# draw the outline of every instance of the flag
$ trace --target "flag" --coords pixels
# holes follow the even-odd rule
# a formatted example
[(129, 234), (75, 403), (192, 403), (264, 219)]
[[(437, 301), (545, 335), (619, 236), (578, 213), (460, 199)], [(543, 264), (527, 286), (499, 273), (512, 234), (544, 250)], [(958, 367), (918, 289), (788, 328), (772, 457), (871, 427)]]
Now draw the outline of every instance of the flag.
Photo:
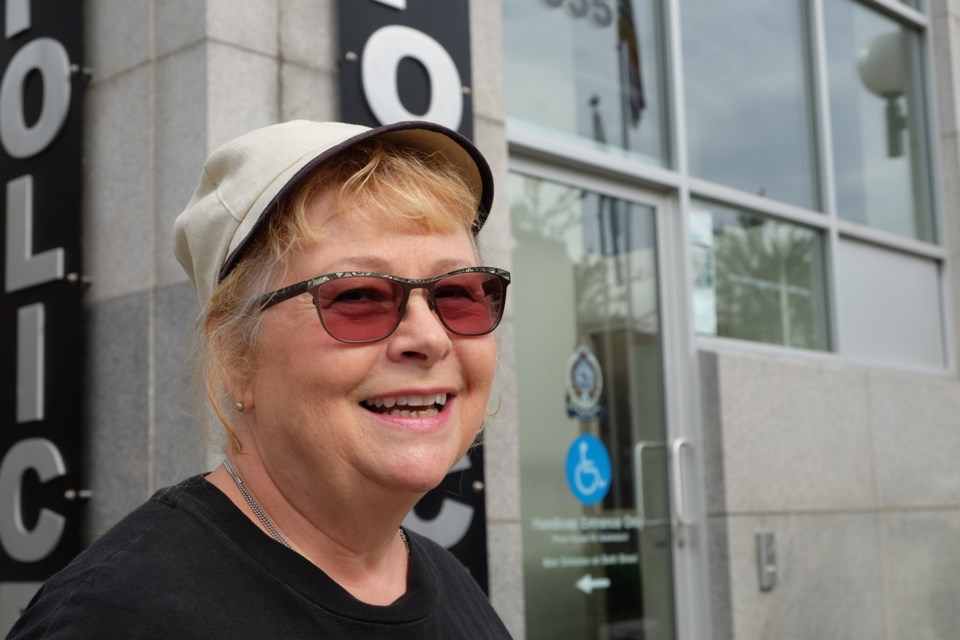
[[(618, 41), (622, 70), (626, 65), (626, 83), (622, 85), (625, 96), (625, 100), (629, 106), (631, 124), (635, 127), (640, 123), (642, 112), (646, 105), (643, 84), (640, 58), (639, 43), (635, 27), (632, 0), (618, 0)], [(621, 83), (625, 82), (622, 76)]]

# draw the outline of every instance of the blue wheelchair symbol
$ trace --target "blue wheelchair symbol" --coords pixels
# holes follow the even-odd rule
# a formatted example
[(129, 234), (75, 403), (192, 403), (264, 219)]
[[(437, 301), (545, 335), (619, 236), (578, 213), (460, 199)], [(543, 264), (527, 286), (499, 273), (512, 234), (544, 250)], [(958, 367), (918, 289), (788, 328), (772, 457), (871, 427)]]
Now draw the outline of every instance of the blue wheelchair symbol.
[(573, 442), (569, 448), (566, 460), (566, 474), (569, 488), (578, 501), (585, 505), (593, 505), (601, 501), (609, 491), (611, 475), (611, 462), (605, 446), (599, 439), (591, 435), (582, 435)]

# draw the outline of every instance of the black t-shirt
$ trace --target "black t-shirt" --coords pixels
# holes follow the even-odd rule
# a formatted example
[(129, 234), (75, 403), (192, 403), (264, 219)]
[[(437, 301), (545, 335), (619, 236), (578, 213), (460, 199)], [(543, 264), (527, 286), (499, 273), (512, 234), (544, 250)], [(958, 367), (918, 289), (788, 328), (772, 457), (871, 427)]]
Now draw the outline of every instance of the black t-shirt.
[(430, 540), (409, 532), (411, 555), (407, 593), (389, 606), (374, 606), (358, 601), (309, 561), (266, 536), (217, 488), (198, 476), (156, 494), (45, 583), (12, 630), (7, 640), (45, 639), (198, 638), (206, 640), (252, 638), (445, 639), (510, 638), (508, 633), (474, 580), (453, 556)]

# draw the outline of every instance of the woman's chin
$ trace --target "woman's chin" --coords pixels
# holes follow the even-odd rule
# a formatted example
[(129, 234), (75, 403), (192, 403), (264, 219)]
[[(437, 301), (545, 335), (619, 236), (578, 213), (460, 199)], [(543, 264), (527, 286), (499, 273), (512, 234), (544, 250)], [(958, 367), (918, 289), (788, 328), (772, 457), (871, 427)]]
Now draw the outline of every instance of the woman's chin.
[(401, 487), (407, 491), (412, 493), (425, 494), (438, 486), (445, 478), (447, 471), (443, 471), (435, 473), (425, 473), (420, 470), (420, 472), (407, 474), (402, 478), (398, 479), (397, 486)]
[(409, 486), (415, 486), (427, 491), (439, 484), (450, 471), (461, 459), (472, 442), (465, 440), (460, 429), (447, 429), (440, 433), (426, 436), (405, 437), (385, 443), (378, 453), (379, 464), (384, 471), (396, 478), (397, 482)]
[(403, 461), (398, 460), (389, 473), (390, 477), (387, 482), (397, 488), (412, 493), (423, 494), (437, 487), (444, 479), (456, 461), (451, 462), (447, 459), (439, 460), (426, 460), (418, 458), (413, 460)]

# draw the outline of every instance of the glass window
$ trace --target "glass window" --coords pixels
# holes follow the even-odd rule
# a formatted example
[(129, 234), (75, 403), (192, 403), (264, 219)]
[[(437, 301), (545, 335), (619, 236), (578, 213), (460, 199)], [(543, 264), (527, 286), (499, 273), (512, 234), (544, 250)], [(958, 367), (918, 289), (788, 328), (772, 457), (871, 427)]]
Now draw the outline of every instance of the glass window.
[(852, 241), (842, 241), (840, 245), (838, 271), (840, 285), (839, 316), (843, 355), (867, 362), (894, 363), (914, 366), (943, 367), (945, 350), (938, 268), (935, 261)]
[(830, 348), (829, 342), (823, 261), (823, 239), (820, 233), (806, 227), (779, 221), (736, 209), (702, 201), (693, 201), (690, 221), (693, 261), (695, 327), (698, 333), (804, 348), (826, 350)]
[(813, 113), (810, 65), (806, 42), (806, 17), (802, 0), (682, 0), (681, 10), (689, 163), (692, 175), (810, 209), (820, 209)]
[(667, 112), (664, 86), (662, 33), (659, 2), (650, 0), (503, 0), (506, 59), (505, 69), (508, 122), (510, 127), (541, 132), (612, 153), (624, 154), (658, 166), (668, 166), (670, 162), (667, 131)]
[(831, 120), (838, 213), (842, 218), (913, 238), (931, 242), (935, 240), (928, 173), (919, 35), (890, 18), (848, 0), (828, 0), (824, 3)]

